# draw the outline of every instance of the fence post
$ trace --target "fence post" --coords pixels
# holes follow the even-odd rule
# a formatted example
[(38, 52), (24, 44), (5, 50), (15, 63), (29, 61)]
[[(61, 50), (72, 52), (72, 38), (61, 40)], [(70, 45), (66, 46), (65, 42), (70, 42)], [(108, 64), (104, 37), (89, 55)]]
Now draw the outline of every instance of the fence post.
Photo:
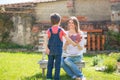
[(104, 50), (105, 39), (105, 35), (102, 35), (102, 50)]
[(87, 46), (89, 51), (91, 49), (90, 45), (91, 46), (90, 44), (91, 40), (90, 33), (88, 33), (87, 36)]
[(95, 50), (95, 34), (92, 34), (92, 50)]
[(97, 50), (100, 50), (100, 35), (97, 35)]

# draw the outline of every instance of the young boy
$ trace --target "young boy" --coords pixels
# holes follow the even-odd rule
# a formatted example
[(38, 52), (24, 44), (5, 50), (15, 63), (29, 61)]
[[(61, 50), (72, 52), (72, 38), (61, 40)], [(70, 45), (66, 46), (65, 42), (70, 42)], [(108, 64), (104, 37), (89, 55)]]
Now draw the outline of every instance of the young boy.
[[(48, 44), (46, 46), (46, 53), (48, 54), (48, 58), (47, 73), (47, 80), (52, 80), (52, 70), (54, 65), (55, 67), (54, 80), (60, 80), (60, 70), (61, 60), (62, 50), (63, 44), (62, 37), (64, 36), (67, 41), (73, 45), (76, 46), (76, 42), (75, 44), (70, 38), (68, 38), (64, 30), (59, 26), (61, 21), (61, 18), (59, 14), (57, 13), (53, 13), (53, 15), (52, 13), (50, 17), (51, 21), (52, 27), (47, 30)], [(54, 63), (55, 60), (55, 65)]]

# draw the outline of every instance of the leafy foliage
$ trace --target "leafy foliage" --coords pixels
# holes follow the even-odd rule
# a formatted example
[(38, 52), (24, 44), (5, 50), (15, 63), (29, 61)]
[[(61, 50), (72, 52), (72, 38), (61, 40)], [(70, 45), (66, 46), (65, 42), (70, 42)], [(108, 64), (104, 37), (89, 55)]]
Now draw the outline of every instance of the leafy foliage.
[(120, 45), (120, 33), (119, 32), (109, 31), (108, 30), (108, 35), (114, 40), (118, 42)]
[(117, 59), (117, 62), (120, 62), (120, 55)]
[(109, 55), (110, 57), (115, 59), (116, 61), (120, 62), (120, 53), (110, 53)]
[(111, 30), (112, 31), (108, 31), (107, 34), (107, 40), (105, 44), (105, 48), (108, 50), (117, 50), (115, 49), (120, 50), (120, 32), (115, 32)]
[(116, 65), (117, 61), (113, 58), (109, 57), (104, 60), (104, 64), (106, 67), (105, 72), (113, 72), (117, 69)]
[(13, 24), (13, 23), (11, 19), (11, 15), (5, 14), (0, 14), (0, 33), (1, 33), (0, 37), (2, 38), (1, 42), (8, 42), (9, 40), (9, 35), (11, 28), (12, 30)]
[(98, 64), (100, 60), (101, 59), (97, 56), (94, 56), (92, 62), (93, 67), (94, 66), (98, 65)]
[(34, 48), (33, 47), (32, 45), (24, 45), (26, 46), (19, 45), (15, 43), (9, 42), (0, 42), (0, 49), (26, 49), (30, 50)]

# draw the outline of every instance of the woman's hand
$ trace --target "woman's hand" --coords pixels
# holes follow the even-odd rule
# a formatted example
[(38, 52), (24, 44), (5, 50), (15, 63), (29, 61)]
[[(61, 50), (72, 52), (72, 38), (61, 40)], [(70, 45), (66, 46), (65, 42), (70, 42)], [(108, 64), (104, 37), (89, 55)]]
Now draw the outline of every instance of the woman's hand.
[(77, 46), (80, 51), (81, 50), (83, 49), (78, 43)]

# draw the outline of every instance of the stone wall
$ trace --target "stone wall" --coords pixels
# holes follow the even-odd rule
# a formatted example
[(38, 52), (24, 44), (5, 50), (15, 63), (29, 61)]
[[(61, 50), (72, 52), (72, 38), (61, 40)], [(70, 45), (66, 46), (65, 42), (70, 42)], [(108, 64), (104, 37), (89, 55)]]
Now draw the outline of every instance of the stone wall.
[(111, 2), (111, 11), (112, 9), (111, 14), (111, 20), (114, 21), (120, 21), (120, 2)]
[(36, 12), (36, 17), (38, 22), (41, 21), (49, 21), (49, 18), (51, 17), (49, 17), (51, 13), (57, 12), (58, 13), (62, 16), (65, 16), (63, 15), (67, 16), (66, 15), (69, 16), (68, 10), (66, 6), (66, 0), (63, 0), (54, 2), (41, 3), (37, 4), (37, 7), (35, 8)]
[[(49, 2), (43, 2), (36, 4), (35, 10), (35, 14), (36, 22), (42, 22), (47, 21), (48, 23), (50, 17), (49, 17), (51, 13), (57, 12), (58, 13), (63, 17), (64, 16), (68, 16), (68, 17), (73, 15), (76, 16), (86, 16), (89, 22), (90, 21), (99, 21), (110, 20), (111, 18), (111, 12), (110, 8), (111, 8), (109, 0), (72, 0), (74, 1), (74, 5), (71, 9), (71, 7), (67, 7), (68, 0), (57, 0), (59, 1)], [(38, 36), (39, 32), (38, 33), (34, 33), (30, 30), (32, 30), (32, 21), (34, 20), (30, 15), (20, 14), (18, 15), (14, 15), (12, 18), (13, 24), (14, 26), (12, 30), (11, 31), (10, 35), (11, 41), (21, 45), (36, 44), (34, 43), (38, 41), (37, 34)], [(41, 28), (42, 27), (46, 27), (41, 25), (42, 26), (38, 26)], [(73, 9), (73, 13), (72, 11)]]
[(77, 0), (76, 3), (76, 15), (80, 15), (85, 16), (88, 18), (88, 21), (95, 21), (110, 20), (111, 19), (110, 14), (111, 16), (111, 9), (110, 0)]
[(11, 16), (6, 14), (0, 14), (0, 42), (6, 42), (10, 40), (9, 35), (10, 32), (13, 27), (12, 24), (13, 24), (11, 20)]
[(20, 45), (26, 45), (34, 43), (33, 42), (31, 30), (32, 24), (32, 18), (30, 16), (22, 15), (16, 15), (12, 17), (13, 24), (14, 28), (12, 30), (10, 34), (11, 37), (11, 41)]
[(37, 21), (39, 22), (44, 21), (49, 21), (49, 17), (50, 13), (56, 12), (60, 14), (62, 16), (72, 16), (72, 15), (79, 16), (85, 16), (87, 17), (89, 21), (94, 21), (98, 20), (97, 21), (105, 20), (109, 20), (111, 19), (110, 15), (111, 17), (110, 1), (108, 0), (73, 0), (75, 1), (74, 3), (75, 7), (74, 9), (75, 13), (71, 15), (69, 6), (68, 8), (67, 5), (67, 1), (69, 0), (58, 0), (60, 1), (51, 2), (41, 3), (37, 4), (37, 7), (35, 8)]

